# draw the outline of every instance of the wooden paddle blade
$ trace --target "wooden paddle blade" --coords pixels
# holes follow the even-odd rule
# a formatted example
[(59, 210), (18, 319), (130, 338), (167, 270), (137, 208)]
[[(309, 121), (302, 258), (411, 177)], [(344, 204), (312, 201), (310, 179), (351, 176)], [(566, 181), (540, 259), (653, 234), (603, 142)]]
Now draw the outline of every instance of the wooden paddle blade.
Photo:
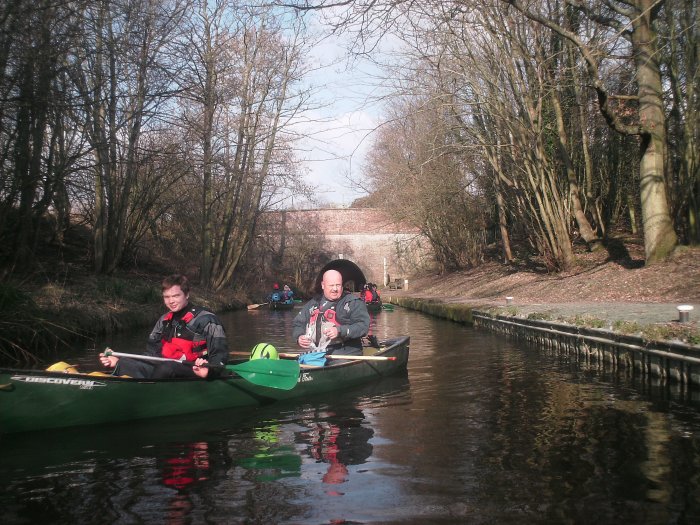
[(250, 310), (256, 309), (262, 306), (269, 304), (267, 301), (266, 303), (252, 304), (247, 306), (247, 309)]
[(261, 303), (257, 304), (249, 304), (248, 306), (248, 310), (254, 310), (257, 308), (261, 308), (259, 307), (264, 306), (267, 304), (271, 304), (269, 303)]
[(251, 383), (258, 385), (285, 390), (290, 390), (294, 388), (298, 381), (300, 368), (298, 361), (288, 361), (265, 359), (255, 359), (240, 364), (232, 365), (226, 365), (226, 369), (234, 372)]

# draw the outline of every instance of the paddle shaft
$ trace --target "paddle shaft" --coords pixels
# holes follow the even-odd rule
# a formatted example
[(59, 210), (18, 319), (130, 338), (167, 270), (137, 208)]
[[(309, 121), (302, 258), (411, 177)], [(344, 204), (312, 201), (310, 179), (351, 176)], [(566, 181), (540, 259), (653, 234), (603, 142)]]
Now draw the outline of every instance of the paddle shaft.
[[(348, 355), (341, 355), (333, 354), (324, 356), (328, 359), (351, 360), (382, 361), (393, 361), (397, 358), (393, 356), (370, 356)], [(287, 359), (297, 359), (302, 353), (299, 354), (295, 353), (278, 353), (279, 357)], [(248, 356), (251, 354), (244, 352), (230, 352), (230, 355), (235, 356)]]
[[(300, 368), (298, 363), (294, 362), (274, 360), (254, 360), (236, 365), (226, 365), (225, 369), (235, 373), (244, 379), (256, 385), (285, 390), (290, 390), (296, 386)], [(119, 357), (132, 358), (160, 362), (175, 362), (190, 366), (195, 366), (195, 362), (150, 356), (116, 352), (106, 349), (105, 356), (112, 355)]]
[[(135, 354), (116, 352), (111, 350), (105, 351), (105, 356), (109, 356), (112, 355), (118, 357), (132, 358), (137, 359), (149, 361), (166, 362), (174, 362), (179, 363), (190, 366), (195, 366), (195, 362), (191, 361), (180, 360), (176, 359), (142, 355), (140, 354)], [(206, 367), (208, 365), (203, 363), (202, 367)]]

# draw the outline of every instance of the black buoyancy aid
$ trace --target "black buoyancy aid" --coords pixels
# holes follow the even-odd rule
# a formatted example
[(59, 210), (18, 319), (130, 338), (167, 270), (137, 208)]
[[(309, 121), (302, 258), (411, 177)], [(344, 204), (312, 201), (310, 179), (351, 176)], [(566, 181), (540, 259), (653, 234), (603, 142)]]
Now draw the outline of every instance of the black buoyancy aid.
[(341, 326), (336, 317), (336, 312), (335, 310), (337, 303), (333, 303), (324, 310), (322, 312), (319, 306), (315, 306), (310, 316), (309, 324), (315, 324), (316, 328), (315, 332), (316, 336), (314, 342), (315, 346), (319, 344), (322, 331), (321, 329), (321, 325), (324, 320), (332, 323), (339, 327)]
[(187, 325), (195, 318), (195, 310), (191, 308), (181, 319), (173, 321), (173, 312), (168, 312), (163, 319), (162, 346), (161, 352), (163, 357), (180, 360), (184, 355), (185, 360), (189, 361), (193, 361), (200, 357), (205, 357), (207, 353), (206, 344), (206, 340), (193, 340), (196, 334), (193, 330), (187, 329)]

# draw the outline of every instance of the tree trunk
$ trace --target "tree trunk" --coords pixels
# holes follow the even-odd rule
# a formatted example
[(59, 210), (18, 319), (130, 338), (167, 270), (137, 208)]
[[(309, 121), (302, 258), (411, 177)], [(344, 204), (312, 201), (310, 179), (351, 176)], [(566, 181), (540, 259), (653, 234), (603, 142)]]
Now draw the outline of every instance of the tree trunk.
[(504, 197), (501, 178), (502, 168), (502, 160), (501, 149), (502, 145), (500, 139), (496, 139), (496, 151), (495, 155), (490, 152), (490, 148), (485, 148), (487, 157), (491, 165), (493, 186), (495, 195), (496, 204), (499, 229), (504, 262), (508, 264), (513, 262), (513, 258), (509, 234), (507, 225), (506, 202)]
[(641, 139), (640, 182), (640, 189), (646, 261), (652, 263), (661, 260), (670, 254), (678, 242), (671, 220), (667, 198), (664, 166), (666, 141), (664, 107), (661, 77), (656, 52), (656, 36), (652, 27), (652, 12), (656, 5), (656, 0), (638, 0), (639, 16), (632, 19), (632, 41), (635, 54), (639, 100), (639, 114), (642, 131)]
[[(206, 82), (205, 91), (203, 113), (204, 126), (202, 140), (203, 155), (202, 162), (202, 227), (200, 280), (206, 286), (211, 286), (213, 256), (212, 258), (212, 239), (213, 224), (212, 207), (213, 203), (212, 194), (213, 190), (212, 184), (213, 153), (212, 148), (213, 126), (214, 114), (216, 110), (213, 81), (209, 75)], [(210, 70), (209, 74), (213, 76), (214, 72)]]
[(569, 195), (571, 200), (572, 214), (576, 222), (581, 236), (591, 251), (599, 249), (602, 245), (586, 217), (581, 203), (580, 190), (576, 174), (574, 170), (568, 150), (568, 140), (558, 93), (554, 89), (551, 98), (555, 113), (558, 133), (557, 136), (558, 141), (557, 145), (561, 162), (566, 173), (569, 189)]
[(512, 252), (509, 234), (507, 226), (507, 218), (505, 210), (505, 200), (501, 191), (500, 176), (497, 172), (494, 177), (497, 209), (498, 221), (504, 262), (508, 264), (512, 263), (514, 259)]
[(101, 2), (97, 16), (95, 30), (95, 58), (93, 88), (92, 92), (85, 90), (84, 96), (87, 100), (86, 109), (91, 115), (91, 142), (94, 146), (94, 155), (95, 159), (94, 174), (95, 191), (93, 241), (94, 271), (98, 274), (103, 272), (106, 258), (107, 236), (107, 191), (106, 184), (110, 164), (108, 145), (104, 125), (105, 121), (104, 108), (102, 101), (104, 86), (103, 66), (104, 60), (104, 30), (107, 13), (106, 2)]

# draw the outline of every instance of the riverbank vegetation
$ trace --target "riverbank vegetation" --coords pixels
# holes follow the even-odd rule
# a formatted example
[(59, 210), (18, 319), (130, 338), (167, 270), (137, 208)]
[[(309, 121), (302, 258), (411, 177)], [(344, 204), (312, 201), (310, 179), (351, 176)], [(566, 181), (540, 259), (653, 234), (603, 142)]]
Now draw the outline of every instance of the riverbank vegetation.
[[(698, 60), (698, 10), (688, 0), (629, 0), (612, 5), (605, 1), (526, 4), (517, 0), (358, 0), (329, 4), (323, 1), (250, 2), (186, 0), (72, 2), (13, 0), (0, 5), (0, 276), (4, 320), (21, 310), (25, 335), (8, 325), (2, 352), (23, 358), (41, 345), (37, 323), (60, 327), (44, 343), (53, 348), (72, 333), (117, 328), (128, 314), (149, 324), (158, 305), (158, 280), (173, 270), (188, 274), (196, 284), (200, 299), (226, 306), (260, 297), (273, 278), (300, 284), (328, 260), (322, 232), (302, 232), (276, 243), (265, 233), (266, 211), (284, 209), (291, 196), (308, 195), (298, 139), (311, 137), (319, 104), (309, 78), (318, 66), (310, 51), (324, 37), (309, 30), (320, 22), (333, 33), (351, 35), (352, 53), (374, 58), (384, 110), (358, 183), (369, 195), (353, 205), (385, 207), (430, 240), (439, 273), (472, 269), (496, 258), (515, 270), (525, 266), (543, 272), (564, 272), (576, 267), (579, 246), (591, 252), (604, 247), (612, 260), (625, 260), (626, 238), (642, 239), (644, 265), (664, 261), (679, 245), (699, 242), (700, 70)], [(390, 55), (373, 55), (385, 36), (397, 44)]]
[(405, 44), (395, 53), (401, 58), (391, 66), (390, 95), (384, 123), (378, 131), (364, 173), (365, 183), (372, 191), (365, 204), (392, 207), (400, 217), (420, 228), (433, 244), (439, 265), (446, 270), (474, 267), (484, 260), (484, 248), (495, 241), (505, 262), (534, 257), (549, 271), (563, 271), (575, 264), (574, 242), (591, 249), (617, 249), (617, 233), (643, 236), (646, 264), (664, 260), (678, 245), (699, 243), (700, 171), (700, 58), (697, 54), (699, 11), (686, 0), (645, 0), (542, 3), (516, 0), (460, 2), (382, 0), (369, 2), (357, 0), (347, 4), (336, 29), (352, 32), (358, 45), (370, 45), (388, 34)]

